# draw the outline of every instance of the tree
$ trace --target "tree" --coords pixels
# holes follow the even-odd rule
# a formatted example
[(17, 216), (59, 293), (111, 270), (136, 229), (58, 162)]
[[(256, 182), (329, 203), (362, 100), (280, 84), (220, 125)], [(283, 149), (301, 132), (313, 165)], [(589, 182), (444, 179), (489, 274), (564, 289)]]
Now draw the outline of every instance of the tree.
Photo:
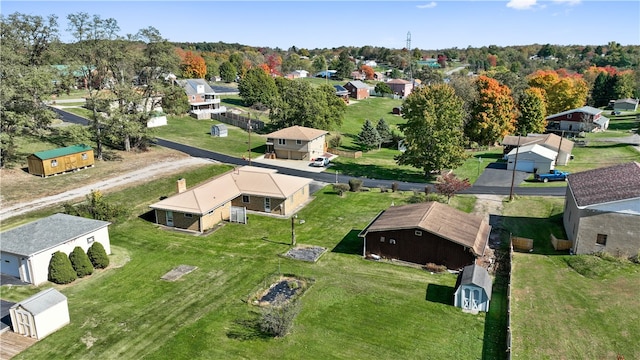
[(447, 203), (449, 203), (451, 198), (458, 192), (471, 187), (471, 185), (468, 178), (462, 179), (458, 178), (451, 172), (449, 172), (438, 177), (438, 178), (434, 186), (437, 192), (447, 197)]
[(317, 56), (313, 59), (312, 66), (312, 67), (315, 73), (327, 70), (327, 62), (324, 56)]
[(181, 115), (185, 114), (189, 111), (190, 107), (188, 97), (182, 87), (171, 84), (173, 85), (166, 86), (163, 91), (162, 104), (163, 111), (169, 114)]
[(72, 282), (77, 279), (77, 275), (67, 255), (60, 251), (56, 251), (52, 256), (49, 264), (48, 271), (48, 280), (54, 283), (59, 284), (67, 284)]
[(93, 273), (94, 268), (87, 255), (80, 246), (76, 246), (73, 251), (69, 254), (69, 258), (70, 262), (79, 279)]
[(375, 72), (373, 68), (367, 65), (363, 65), (360, 67), (360, 71), (365, 74), (365, 78), (368, 80), (373, 80)]
[(181, 67), (183, 77), (188, 78), (203, 78), (207, 75), (207, 70), (205, 61), (203, 57), (197, 54), (195, 54), (191, 51), (187, 51)]
[(548, 114), (553, 114), (583, 106), (586, 102), (588, 91), (588, 87), (586, 82), (579, 75), (563, 73), (562, 76), (556, 71), (552, 70), (548, 71), (539, 70), (527, 77), (529, 87), (536, 87), (542, 89), (545, 99)]
[(476, 81), (476, 86), (479, 94), (471, 107), (471, 117), (469, 122), (466, 126), (465, 131), (469, 139), (476, 142), (481, 145), (491, 145), (495, 143), (506, 135), (514, 132), (516, 119), (515, 104), (509, 88), (500, 84), (497, 80), (484, 76), (480, 76)]
[(538, 88), (530, 88), (525, 91), (518, 104), (519, 111), (520, 113), (517, 121), (516, 128), (517, 133), (525, 136), (530, 133), (543, 133), (546, 128), (546, 109), (542, 90)]
[(455, 93), (453, 88), (445, 84), (436, 84), (415, 89), (405, 100), (403, 104), (403, 118), (408, 122), (398, 125), (405, 135), (406, 151), (395, 158), (399, 165), (408, 165), (423, 169), (426, 178), (433, 172), (438, 172), (447, 168), (454, 168), (460, 166), (465, 160), (463, 125), (464, 114), (462, 101)]
[(94, 268), (99, 269), (103, 269), (108, 267), (110, 261), (106, 252), (103, 246), (100, 242), (96, 241), (90, 246), (87, 252), (87, 255), (90, 261)]
[(385, 144), (391, 143), (393, 140), (393, 138), (391, 130), (389, 126), (383, 118), (380, 118), (376, 126), (376, 130), (378, 133), (380, 137), (380, 143), (379, 147)]
[(238, 84), (239, 95), (242, 98), (245, 105), (250, 107), (256, 104), (262, 104), (268, 106), (272, 104), (273, 100), (277, 94), (277, 89), (274, 78), (260, 68), (253, 68), (248, 70), (246, 74), (241, 78)]
[(358, 136), (357, 135), (356, 143), (360, 145), (363, 150), (367, 151), (380, 146), (382, 140), (378, 132), (369, 119), (366, 119)]
[(335, 76), (340, 79), (348, 78), (355, 67), (353, 63), (350, 58), (347, 49), (340, 52), (338, 58), (338, 62), (336, 68), (336, 72)]
[(387, 83), (382, 82), (378, 82), (375, 87), (375, 92), (381, 94), (379, 95), (383, 96), (386, 94), (392, 94), (392, 91), (390, 87)]
[(445, 80), (444, 79), (443, 74), (438, 70), (428, 67), (424, 67), (415, 73), (415, 78), (420, 79), (423, 84), (427, 85), (441, 83)]
[(236, 80), (237, 73), (237, 69), (231, 62), (227, 61), (224, 61), (220, 66), (220, 75), (223, 81), (228, 82), (226, 83), (232, 82)]

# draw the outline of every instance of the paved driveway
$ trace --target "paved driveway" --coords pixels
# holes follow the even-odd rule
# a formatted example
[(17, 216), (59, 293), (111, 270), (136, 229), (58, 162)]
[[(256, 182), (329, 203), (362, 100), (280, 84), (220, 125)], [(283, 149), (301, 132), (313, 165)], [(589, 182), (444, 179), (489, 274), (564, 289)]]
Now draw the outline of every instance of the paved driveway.
[[(513, 172), (506, 169), (506, 163), (495, 163), (495, 162), (488, 165), (480, 176), (473, 185), (476, 186), (487, 186), (510, 187), (512, 182)], [(522, 171), (515, 171), (514, 186), (517, 186), (530, 176), (530, 174)]]

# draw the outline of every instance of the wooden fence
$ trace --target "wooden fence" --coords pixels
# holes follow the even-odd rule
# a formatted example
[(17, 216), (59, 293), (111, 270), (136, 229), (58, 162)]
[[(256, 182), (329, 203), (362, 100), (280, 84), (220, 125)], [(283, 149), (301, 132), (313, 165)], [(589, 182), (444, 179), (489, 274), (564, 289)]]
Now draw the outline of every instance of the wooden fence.
[(529, 251), (533, 249), (533, 239), (518, 237), (513, 237), (512, 235), (511, 239), (511, 243), (512, 243), (515, 250), (525, 251)]
[(248, 125), (250, 121), (252, 130), (259, 130), (264, 129), (265, 123), (259, 120), (246, 117), (236, 114), (229, 112), (222, 114), (212, 114), (211, 118), (218, 121), (241, 128), (248, 131)]
[(343, 157), (352, 158), (358, 158), (362, 157), (362, 151), (350, 152), (352, 151), (346, 151), (330, 148), (326, 150), (330, 153)]
[(561, 250), (568, 250), (572, 248), (572, 242), (569, 240), (562, 239), (558, 239), (552, 234), (550, 235), (552, 246), (553, 244), (554, 249), (558, 251)]
[(509, 257), (508, 270), (507, 301), (507, 317), (506, 322), (507, 326), (506, 333), (506, 360), (512, 360), (512, 340), (511, 323), (511, 319), (512, 287), (511, 285), (512, 281), (513, 259), (514, 249), (512, 241), (509, 245)]

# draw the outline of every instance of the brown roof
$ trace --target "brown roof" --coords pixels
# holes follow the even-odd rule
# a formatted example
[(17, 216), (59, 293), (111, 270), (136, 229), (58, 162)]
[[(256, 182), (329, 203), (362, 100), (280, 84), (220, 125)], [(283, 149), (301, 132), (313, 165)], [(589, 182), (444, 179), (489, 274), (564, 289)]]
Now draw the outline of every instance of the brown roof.
[(463, 212), (447, 205), (436, 202), (426, 202), (422, 203), (391, 207), (381, 213), (362, 233), (366, 234), (368, 232), (419, 228), (461, 245), (471, 248), (477, 257), (483, 255), (486, 247), (491, 227), (481, 216)]
[(303, 140), (310, 141), (315, 139), (328, 133), (328, 131), (305, 127), (299, 126), (294, 126), (286, 128), (267, 134), (267, 138), (285, 139), (296, 140)]
[(585, 171), (568, 175), (568, 187), (576, 201), (577, 205), (580, 207), (629, 199), (640, 198), (640, 163), (636, 162), (630, 162), (612, 166)]
[(312, 181), (311, 179), (279, 174), (275, 170), (246, 166), (220, 176), (202, 184), (150, 205), (151, 208), (169, 210), (186, 213), (199, 214), (205, 214), (223, 205), (241, 195), (251, 195), (285, 199)]
[(402, 79), (393, 79), (389, 81), (386, 83), (395, 84), (409, 84), (410, 82), (406, 80)]
[[(520, 136), (520, 146), (535, 144), (540, 144), (557, 152), (559, 145), (561, 150), (570, 154), (574, 146), (574, 142), (570, 140), (554, 134), (529, 134), (525, 137)], [(502, 145), (517, 146), (518, 142), (518, 136), (510, 135), (503, 137)]]

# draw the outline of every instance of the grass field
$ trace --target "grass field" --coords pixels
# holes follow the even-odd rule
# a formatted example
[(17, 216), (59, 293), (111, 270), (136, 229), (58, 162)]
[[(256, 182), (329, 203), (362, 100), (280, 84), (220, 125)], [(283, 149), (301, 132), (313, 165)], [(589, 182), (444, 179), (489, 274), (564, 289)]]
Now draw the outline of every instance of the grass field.
[[(16, 359), (83, 359), (91, 357), (110, 359), (154, 359), (269, 358), (302, 359), (351, 358), (475, 359), (492, 350), (485, 345), (485, 315), (467, 315), (449, 304), (456, 276), (449, 274), (432, 274), (417, 268), (363, 260), (358, 232), (381, 210), (391, 203), (402, 204), (412, 196), (412, 192), (395, 193), (365, 192), (339, 197), (328, 188), (319, 192), (314, 200), (297, 215), (306, 222), (296, 226), (298, 244), (323, 246), (329, 250), (315, 263), (300, 262), (278, 256), (289, 249), (290, 220), (250, 214), (248, 225), (226, 224), (208, 237), (163, 230), (137, 216), (146, 212), (148, 204), (174, 191), (174, 179), (164, 179), (108, 195), (110, 202), (131, 204), (131, 217), (111, 225), (110, 234), (113, 247), (112, 263), (116, 266), (65, 286), (55, 286), (68, 297), (71, 323), (19, 355)], [(276, 339), (265, 337), (257, 328), (255, 307), (246, 303), (248, 298), (271, 283), (277, 274), (291, 274), (311, 278), (314, 282), (301, 299), (302, 308), (289, 335)], [(40, 287), (14, 287), (2, 289), (2, 298), (9, 300), (20, 300), (50, 285)], [(197, 270), (174, 282), (160, 280), (161, 275), (181, 264), (197, 266)], [(209, 177), (214, 169), (227, 170), (216, 165), (183, 174), (189, 184), (195, 184)], [(461, 197), (460, 208), (471, 209), (473, 201)], [(24, 222), (24, 217), (9, 220)]]
[(563, 198), (553, 199), (523, 197), (505, 205), (504, 213), (505, 217), (504, 226), (515, 235), (534, 239), (534, 253), (515, 253), (513, 263), (512, 304), (513, 357), (523, 359), (615, 359), (618, 354), (623, 355), (625, 359), (640, 359), (640, 343), (636, 340), (640, 331), (640, 309), (637, 305), (637, 290), (640, 286), (640, 265), (628, 261), (606, 256), (600, 257), (588, 255), (571, 256), (564, 252), (555, 252), (549, 240), (550, 233), (563, 238), (562, 218)]

